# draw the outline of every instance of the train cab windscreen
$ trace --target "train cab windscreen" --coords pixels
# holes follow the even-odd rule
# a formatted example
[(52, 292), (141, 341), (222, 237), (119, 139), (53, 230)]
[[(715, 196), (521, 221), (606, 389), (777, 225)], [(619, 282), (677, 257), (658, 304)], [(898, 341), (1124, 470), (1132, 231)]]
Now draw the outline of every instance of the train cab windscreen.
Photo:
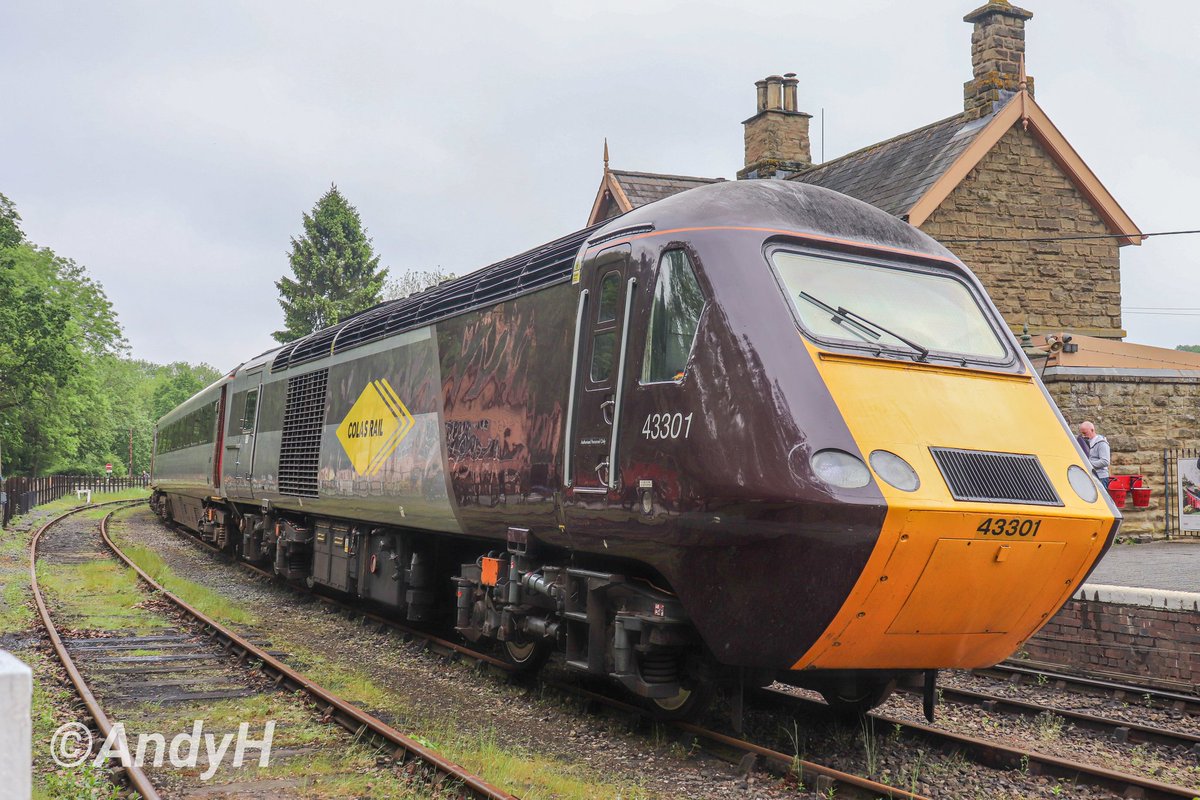
[(770, 256), (804, 329), (815, 339), (876, 351), (901, 351), (923, 360), (932, 353), (992, 362), (1009, 360), (1009, 352), (984, 310), (968, 286), (949, 273), (822, 258), (778, 249)]

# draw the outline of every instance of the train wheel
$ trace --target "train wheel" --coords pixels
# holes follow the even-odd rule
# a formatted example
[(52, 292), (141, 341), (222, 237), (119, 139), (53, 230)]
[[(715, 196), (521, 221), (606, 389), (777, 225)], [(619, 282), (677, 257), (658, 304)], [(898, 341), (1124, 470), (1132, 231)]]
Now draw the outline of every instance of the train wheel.
[(713, 690), (710, 684), (703, 683), (687, 686), (682, 686), (677, 694), (666, 698), (647, 698), (645, 702), (654, 717), (661, 720), (680, 721), (695, 720), (706, 710), (713, 700)]
[(504, 641), (504, 651), (506, 659), (521, 671), (535, 671), (541, 667), (550, 655), (550, 648), (546, 641), (522, 638), (514, 640)]
[(846, 687), (822, 690), (821, 694), (835, 716), (844, 719), (856, 719), (865, 715), (872, 709), (884, 702), (894, 692), (895, 680), (865, 682)]

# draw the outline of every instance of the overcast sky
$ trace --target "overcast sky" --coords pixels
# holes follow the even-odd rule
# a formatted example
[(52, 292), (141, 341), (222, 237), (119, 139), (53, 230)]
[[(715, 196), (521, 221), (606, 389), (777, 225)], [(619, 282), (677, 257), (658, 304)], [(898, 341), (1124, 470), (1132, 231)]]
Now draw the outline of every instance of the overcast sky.
[[(0, 8), (0, 191), (17, 204), (27, 237), (83, 264), (106, 287), (136, 356), (158, 362), (203, 360), (225, 370), (274, 344), (269, 334), (283, 324), (273, 282), (288, 271), (289, 238), (332, 181), (358, 209), (384, 264), (396, 272), (437, 267), (462, 274), (583, 226), (600, 180), (602, 139), (608, 137), (613, 168), (732, 178), (743, 162), (742, 121), (754, 113), (754, 81), (772, 73), (797, 72), (800, 108), (814, 114), (813, 157), (829, 159), (959, 112), (970, 71), (970, 26), (960, 19), (977, 4), (947, 0), (657, 2), (439, 3), (147, 2), (6, 2)], [(1200, 228), (1200, 153), (1195, 81), (1200, 74), (1200, 2), (1110, 0), (1028, 0), (1027, 63), (1042, 107), (1144, 232)], [(1121, 251), (1126, 308), (1193, 308), (1192, 315), (1125, 314), (1130, 340), (1170, 347), (1200, 342), (1197, 285), (1200, 236), (1159, 238)]]

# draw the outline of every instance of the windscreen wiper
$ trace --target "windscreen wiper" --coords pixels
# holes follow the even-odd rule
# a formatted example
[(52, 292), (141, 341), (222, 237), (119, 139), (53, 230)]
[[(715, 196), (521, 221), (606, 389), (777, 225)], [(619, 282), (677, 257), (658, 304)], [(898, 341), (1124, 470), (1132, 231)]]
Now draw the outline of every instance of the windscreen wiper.
[(832, 315), (832, 321), (847, 328), (847, 330), (865, 341), (875, 343), (880, 337), (880, 333), (857, 322), (845, 314), (841, 309), (837, 309), (819, 300), (806, 292), (802, 291), (798, 296)]
[(841, 306), (835, 308), (819, 300), (806, 292), (801, 292), (800, 297), (835, 315), (835, 321), (844, 320), (852, 324), (857, 328), (867, 331), (875, 339), (879, 339), (881, 335), (877, 331), (887, 334), (900, 341), (919, 353), (919, 361), (927, 360), (929, 350), (921, 345), (888, 329), (883, 326)]

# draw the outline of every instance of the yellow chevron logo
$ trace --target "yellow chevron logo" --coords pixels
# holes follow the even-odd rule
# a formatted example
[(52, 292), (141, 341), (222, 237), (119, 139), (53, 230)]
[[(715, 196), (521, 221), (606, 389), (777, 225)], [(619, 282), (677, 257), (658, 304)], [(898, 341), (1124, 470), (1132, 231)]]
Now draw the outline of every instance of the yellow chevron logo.
[(415, 420), (386, 379), (371, 381), (362, 392), (337, 429), (336, 434), (357, 474), (365, 476), (375, 475), (415, 425)]

